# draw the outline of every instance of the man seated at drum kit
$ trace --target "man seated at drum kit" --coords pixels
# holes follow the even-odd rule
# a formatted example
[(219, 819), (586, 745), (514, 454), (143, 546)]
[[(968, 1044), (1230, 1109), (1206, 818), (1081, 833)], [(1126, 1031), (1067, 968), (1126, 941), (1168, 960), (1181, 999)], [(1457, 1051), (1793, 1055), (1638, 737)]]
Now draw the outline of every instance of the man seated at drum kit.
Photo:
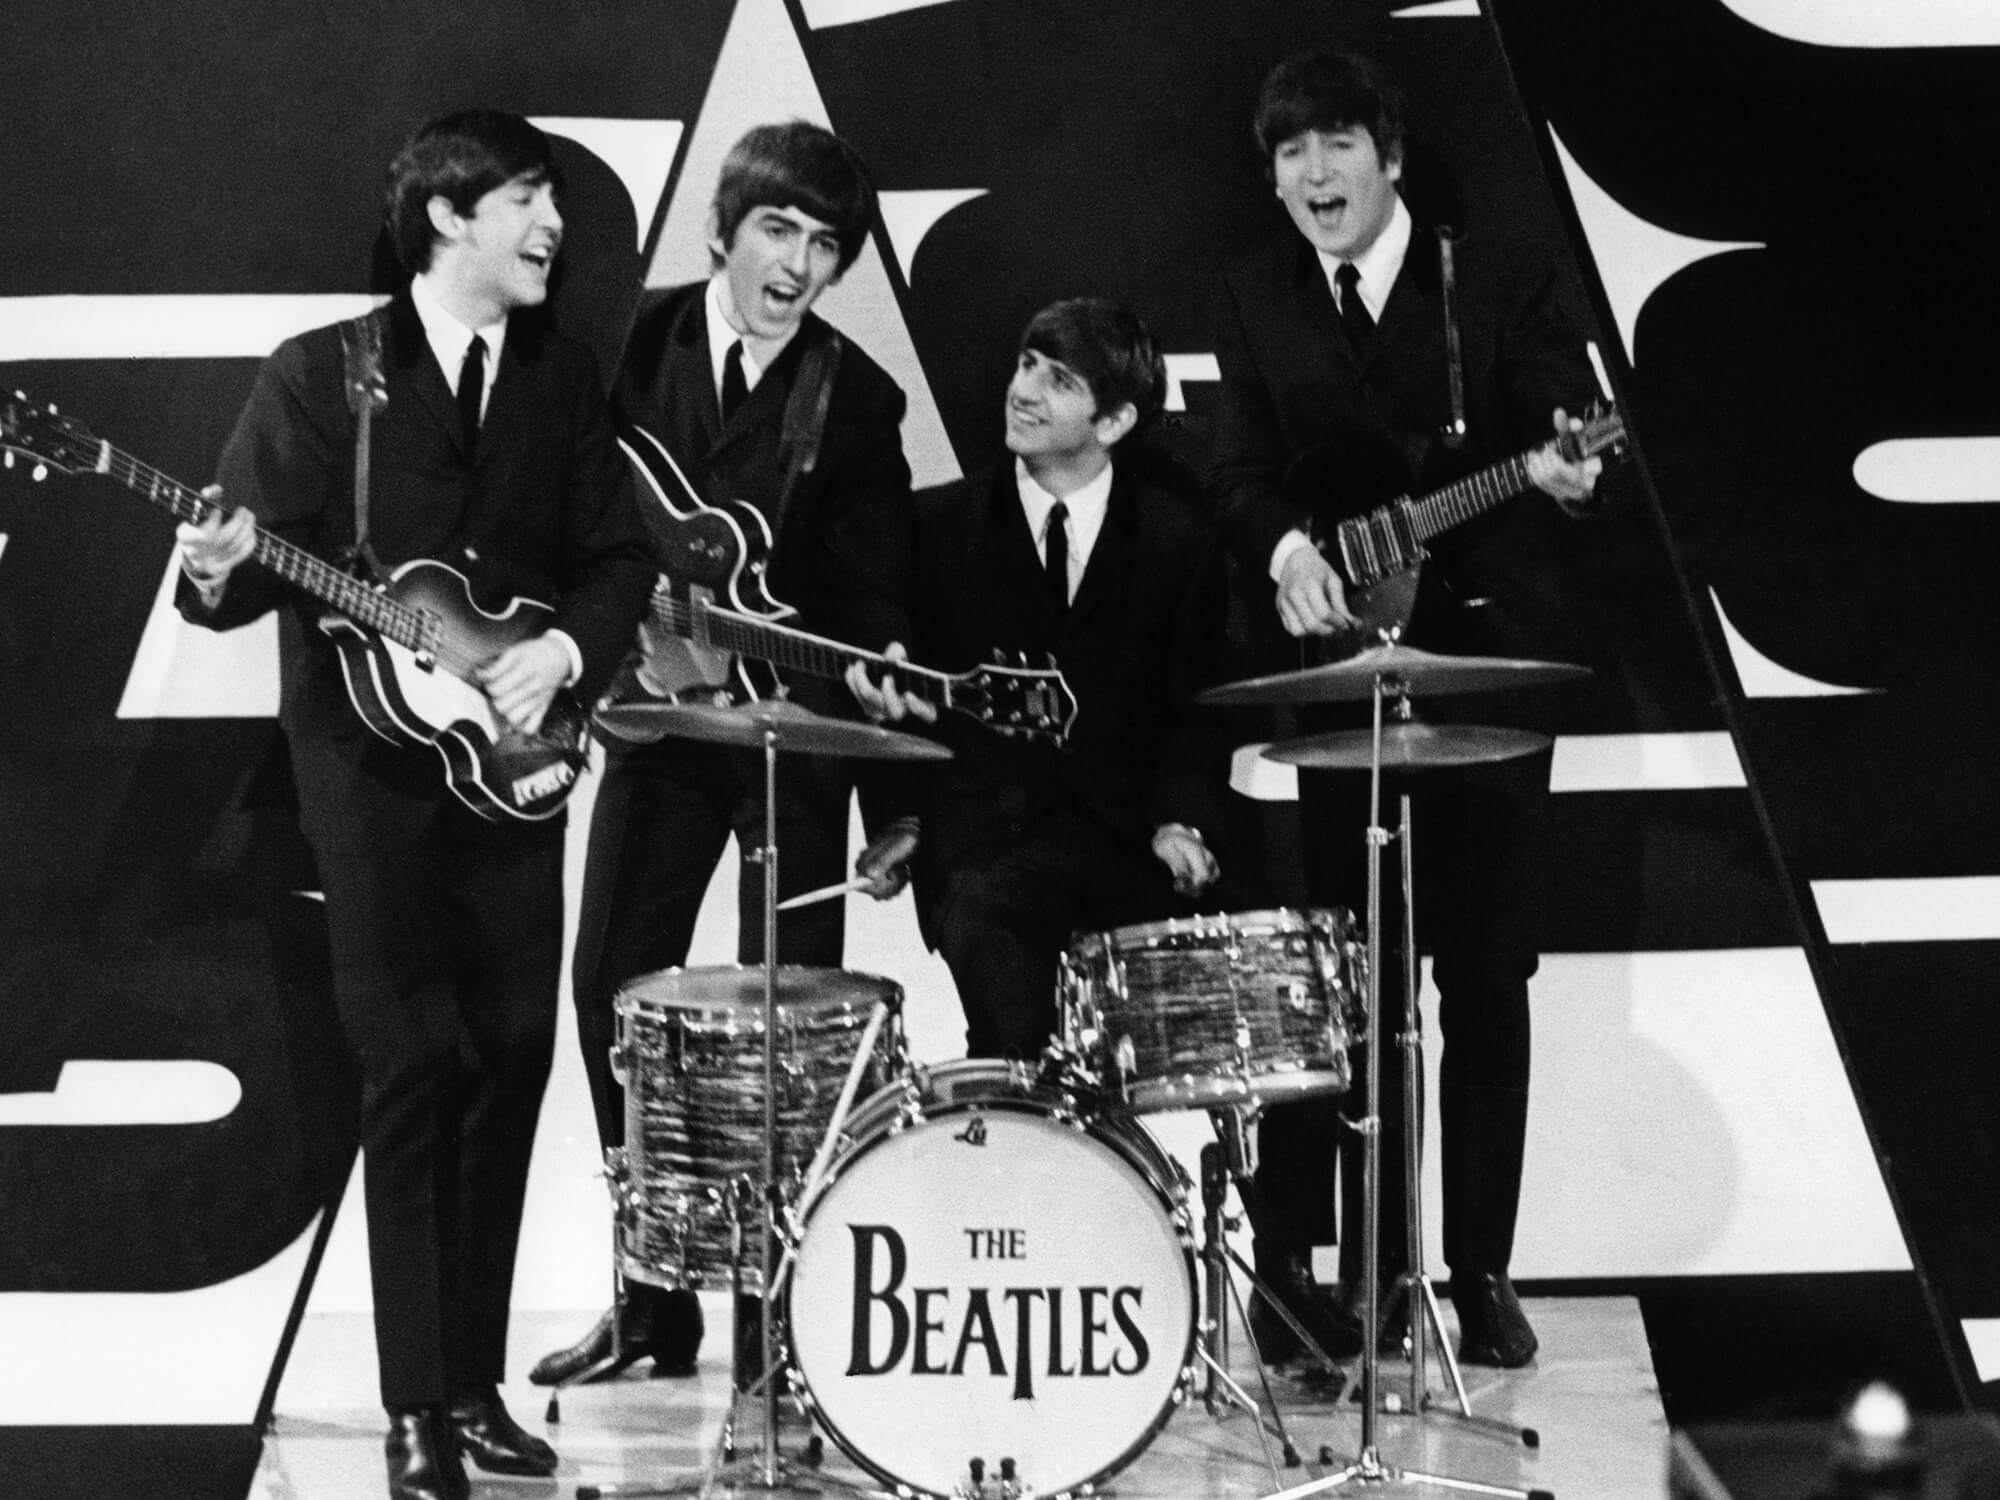
[[(1118, 453), (1163, 407), (1165, 367), (1155, 340), (1129, 308), (1087, 297), (1050, 304), (1027, 325), (1004, 401), (1005, 441), (1014, 463), (917, 494), (908, 599), (910, 639), (889, 649), (952, 670), (988, 660), (992, 651), (1054, 656), (1080, 707), (1064, 747), (1002, 736), (980, 726), (939, 722), (935, 709), (857, 664), (848, 683), (872, 719), (928, 722), (955, 754), (918, 783), (915, 891), (922, 933), (950, 967), (966, 1015), (969, 1056), (1037, 1061), (1055, 1034), (1058, 964), (1071, 934), (1183, 911), (1221, 872), (1201, 830), (1218, 827), (1225, 750), (1192, 698), (1211, 679), (1224, 599), (1218, 545), (1197, 500), (1141, 477)], [(857, 865), (879, 900), (902, 889), (904, 849), (886, 838), (870, 844)]]

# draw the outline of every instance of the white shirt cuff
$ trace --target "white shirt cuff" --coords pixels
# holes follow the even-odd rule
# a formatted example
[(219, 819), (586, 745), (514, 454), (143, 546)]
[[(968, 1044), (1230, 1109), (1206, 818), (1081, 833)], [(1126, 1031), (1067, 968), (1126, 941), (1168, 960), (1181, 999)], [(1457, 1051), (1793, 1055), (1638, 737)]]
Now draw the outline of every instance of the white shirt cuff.
[(1311, 538), (1303, 531), (1294, 529), (1283, 536), (1274, 548), (1269, 565), (1269, 576), (1274, 583), (1278, 582), (1284, 566), (1291, 556), (1301, 548), (1312, 546)]
[(583, 670), (583, 662), (580, 649), (572, 638), (564, 631), (552, 628), (545, 633), (547, 637), (556, 641), (566, 650), (570, 663), (570, 670), (564, 682), (565, 687), (573, 686), (581, 677)]

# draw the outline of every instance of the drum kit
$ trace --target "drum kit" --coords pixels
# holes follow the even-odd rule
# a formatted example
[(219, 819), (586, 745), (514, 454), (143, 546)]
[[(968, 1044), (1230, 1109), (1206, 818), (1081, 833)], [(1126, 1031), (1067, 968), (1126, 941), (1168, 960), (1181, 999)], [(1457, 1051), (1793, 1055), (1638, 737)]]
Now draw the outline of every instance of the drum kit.
[[(1336, 1474), (1281, 1492), (1270, 1436), (1298, 1463), (1259, 1359), (1269, 1417), (1226, 1372), (1228, 1309), (1248, 1331), (1230, 1263), (1255, 1285), (1252, 1269), (1224, 1242), (1224, 1175), (1248, 1182), (1257, 1114), (1277, 1102), (1365, 1087), (1364, 1318), (1377, 1326), (1379, 1053), (1368, 1046), (1361, 1080), (1349, 1059), (1377, 1029), (1381, 1005), (1382, 773), (1481, 764), (1543, 748), (1546, 736), (1413, 721), (1410, 697), (1557, 682), (1584, 670), (1547, 663), (1431, 655), (1390, 641), (1330, 666), (1224, 685), (1202, 695), (1213, 706), (1372, 701), (1373, 729), (1283, 742), (1265, 754), (1293, 765), (1371, 772), (1367, 920), (1334, 910), (1234, 912), (1077, 934), (1059, 966), (1057, 1032), (1041, 1060), (912, 1062), (902, 1039), (900, 985), (878, 976), (777, 964), (776, 772), (780, 752), (920, 760), (949, 754), (929, 740), (768, 700), (739, 707), (624, 705), (616, 731), (628, 739), (676, 735), (763, 751), (765, 962), (646, 974), (619, 991), (614, 1070), (626, 1089), (626, 1142), (608, 1154), (619, 1276), (669, 1289), (733, 1288), (738, 1310), (762, 1308), (755, 1344), (738, 1332), (733, 1400), (709, 1468), (681, 1491), (825, 1489), (817, 1435), (798, 1463), (778, 1452), (783, 1396), (894, 1495), (984, 1500), (1091, 1494), (1144, 1451), (1207, 1370), (1209, 1411), (1227, 1400), (1252, 1412), (1279, 1500), (1353, 1483), (1414, 1482), (1523, 1499), (1533, 1493), (1390, 1468), (1377, 1449), (1377, 1341), (1363, 1339), (1360, 1452)], [(1412, 1414), (1428, 1408), (1424, 1346), (1434, 1336), (1466, 1418), (1471, 1413), (1422, 1264), (1415, 1152), (1410, 1150)], [(1202, 1223), (1189, 1200), (1195, 1185), (1144, 1124), (1148, 1114), (1209, 1111), (1219, 1140), (1202, 1151)], [(1418, 1141), (1414, 1081), (1421, 1076), (1410, 909), (1409, 798), (1402, 801), (1408, 1139)], [(738, 1403), (762, 1398), (759, 1454), (738, 1459)], [(579, 1489), (580, 1500), (649, 1492), (606, 1485)]]

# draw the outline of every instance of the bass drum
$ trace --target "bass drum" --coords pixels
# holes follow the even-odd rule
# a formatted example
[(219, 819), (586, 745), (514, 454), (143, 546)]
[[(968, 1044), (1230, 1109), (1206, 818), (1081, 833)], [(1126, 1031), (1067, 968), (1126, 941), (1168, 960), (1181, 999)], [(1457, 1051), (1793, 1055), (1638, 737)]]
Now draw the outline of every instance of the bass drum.
[(920, 1069), (863, 1103), (850, 1118), (850, 1145), (803, 1207), (788, 1297), (792, 1362), (818, 1420), (854, 1460), (892, 1486), (939, 1497), (965, 1492), (976, 1459), (990, 1480), (1006, 1477), (1041, 1497), (1069, 1493), (1117, 1472), (1145, 1449), (1191, 1386), (1196, 1334), (1196, 1259), (1184, 1177), (1141, 1125), (1126, 1117), (1084, 1117), (1075, 1098), (1040, 1082), (1019, 1065), (968, 1060)]

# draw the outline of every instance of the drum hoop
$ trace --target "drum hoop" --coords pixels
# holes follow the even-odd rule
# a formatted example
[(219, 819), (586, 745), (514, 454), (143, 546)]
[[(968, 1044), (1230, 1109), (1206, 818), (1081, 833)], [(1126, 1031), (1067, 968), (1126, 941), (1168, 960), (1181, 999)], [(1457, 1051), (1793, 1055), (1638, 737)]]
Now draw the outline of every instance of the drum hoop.
[[(890, 978), (869, 972), (819, 966), (781, 965), (777, 969), (779, 988), (777, 1003), (782, 1013), (807, 1014), (869, 1008), (876, 1003), (888, 1003), (892, 1014), (900, 1014), (904, 997), (903, 986)], [(724, 976), (740, 981), (763, 976), (762, 965), (736, 964), (685, 967), (676, 966), (635, 976), (618, 987), (614, 997), (614, 1011), (621, 1016), (646, 1010), (663, 1014), (733, 1014), (761, 1012), (762, 991), (735, 996), (703, 996), (692, 992), (674, 995), (643, 993), (641, 986)], [(843, 989), (836, 994), (786, 993), (788, 980), (803, 990), (815, 981), (808, 976), (820, 976), (820, 981)]]
[[(1161, 1201), (1174, 1232), (1192, 1314), (1171, 1387), (1160, 1408), (1136, 1439), (1103, 1467), (1066, 1490), (1042, 1492), (1042, 1500), (1070, 1500), (1123, 1471), (1150, 1446), (1182, 1403), (1195, 1375), (1201, 1315), (1198, 1251), (1183, 1219), (1172, 1212), (1177, 1203), (1161, 1191), (1151, 1172), (1140, 1175)], [(876, 1478), (900, 1491), (934, 1500), (954, 1500), (949, 1494), (925, 1488), (877, 1463), (852, 1442), (828, 1413), (798, 1357), (789, 1303), (797, 1283), (797, 1265), (794, 1261), (777, 1292), (784, 1298), (784, 1358), (814, 1419), (843, 1452)], [(800, 1206), (796, 1221), (796, 1240), (802, 1244), (813, 1214), (847, 1167), (878, 1145), (903, 1133), (886, 1127), (837, 1157), (810, 1201)], [(1049, 1112), (1017, 1107), (1035, 1096), (1018, 1096), (1000, 1103), (1016, 1105), (1014, 1112), (1050, 1117)], [(1093, 1129), (1097, 1117), (1085, 1117), (1085, 1136), (1101, 1145), (1112, 1145)], [(925, 1115), (923, 1123), (929, 1124), (946, 1114), (964, 1112), (954, 1103)], [(1148, 1141), (1152, 1138), (1136, 1120), (1128, 1120)], [(1154, 1142), (1164, 1161), (1173, 1159)], [(1114, 1146), (1113, 1153), (1130, 1164), (1128, 1158)], [(1185, 1207), (1185, 1191), (1179, 1192), (1180, 1206)]]
[(1321, 919), (1327, 920), (1337, 935), (1354, 927), (1353, 915), (1341, 907), (1280, 907), (1172, 918), (1101, 931), (1079, 932), (1073, 940), (1072, 949), (1087, 949), (1094, 945), (1114, 953), (1156, 946), (1162, 939), (1189, 938), (1213, 938), (1225, 943), (1245, 937), (1292, 935), (1317, 930)]

